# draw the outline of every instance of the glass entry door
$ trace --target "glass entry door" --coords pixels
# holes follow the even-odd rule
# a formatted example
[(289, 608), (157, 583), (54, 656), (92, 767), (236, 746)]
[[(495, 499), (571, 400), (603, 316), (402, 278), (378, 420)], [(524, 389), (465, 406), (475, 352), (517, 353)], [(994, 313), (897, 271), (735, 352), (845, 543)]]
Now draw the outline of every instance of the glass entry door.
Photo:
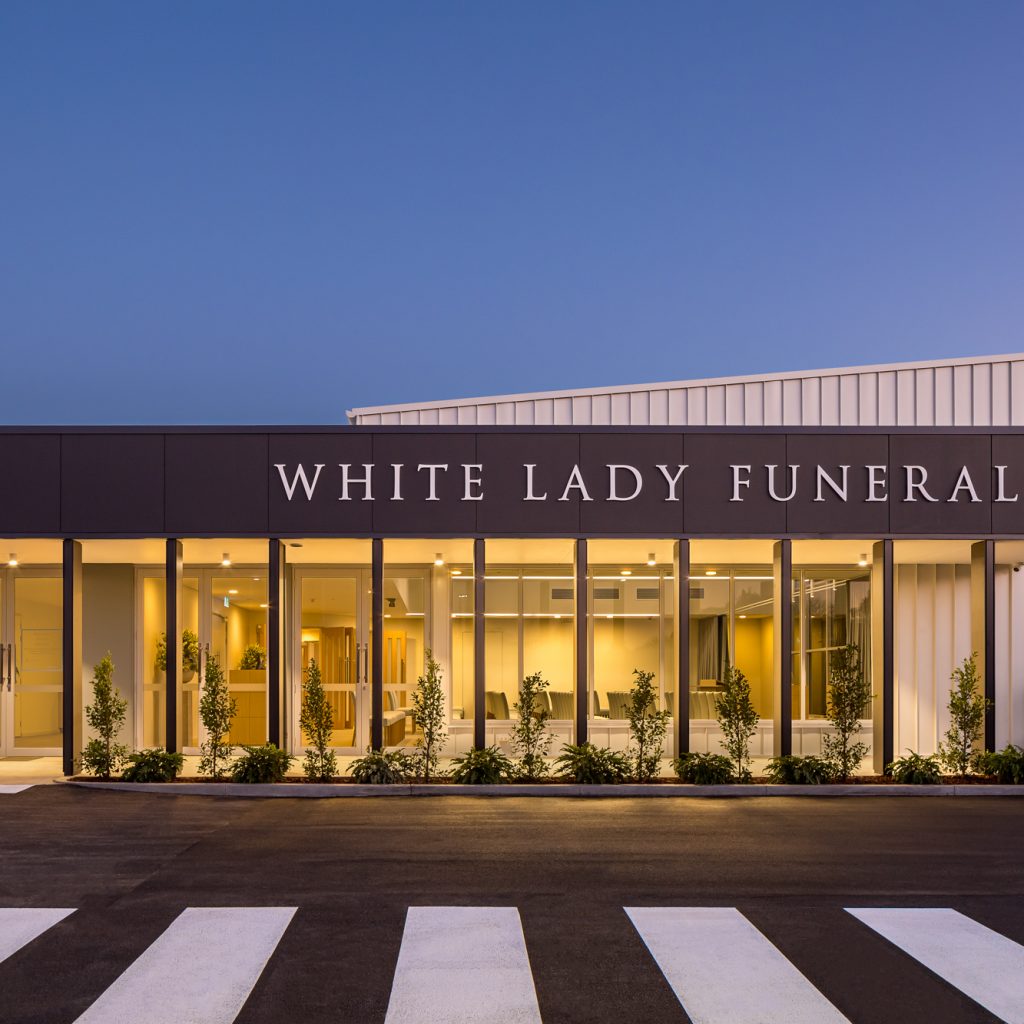
[(62, 668), (62, 579), (58, 569), (20, 569), (4, 572), (0, 578), (0, 750), (3, 755), (54, 755), (60, 753), (63, 741)]
[(294, 589), (292, 635), (297, 641), (292, 643), (291, 702), (295, 751), (301, 751), (307, 742), (299, 727), (302, 682), (314, 660), (320, 671), (323, 684), (334, 715), (332, 746), (346, 753), (361, 753), (369, 745), (370, 687), (369, 572), (361, 569), (311, 569), (295, 568), (293, 580)]
[(244, 567), (204, 569), (187, 568), (182, 581), (183, 670), (182, 678), (183, 748), (188, 754), (197, 752), (206, 735), (199, 719), (199, 703), (205, 671), (211, 656), (216, 658), (237, 708), (226, 740), (233, 745), (260, 745), (267, 742), (268, 714), (267, 643), (267, 576), (265, 566)]

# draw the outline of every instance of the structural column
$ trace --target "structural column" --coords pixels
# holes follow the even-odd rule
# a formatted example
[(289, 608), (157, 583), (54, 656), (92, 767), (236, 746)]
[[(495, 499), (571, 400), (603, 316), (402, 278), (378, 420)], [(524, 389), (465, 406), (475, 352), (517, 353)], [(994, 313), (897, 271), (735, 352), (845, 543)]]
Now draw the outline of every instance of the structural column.
[(872, 701), (873, 769), (880, 775), (894, 759), (894, 719), (895, 697), (894, 674), (894, 580), (893, 540), (877, 541), (873, 546), (871, 578), (872, 633), (871, 656), (873, 691)]
[(74, 773), (75, 760), (83, 747), (82, 711), (82, 543), (72, 539), (64, 539), (62, 557), (63, 565), (62, 588), (63, 601), (62, 629), (63, 772), (67, 777)]
[(792, 542), (787, 539), (776, 542), (773, 549), (774, 659), (774, 718), (773, 741), (775, 757), (792, 754)]
[(575, 543), (574, 555), (575, 577), (575, 689), (576, 693), (575, 724), (575, 742), (580, 745), (588, 740), (589, 699), (588, 640), (588, 555), (586, 539), (577, 539)]
[(165, 585), (165, 628), (166, 650), (165, 673), (165, 747), (168, 752), (180, 751), (181, 747), (181, 733), (179, 723), (179, 716), (182, 664), (182, 632), (181, 628), (183, 551), (182, 543), (179, 539), (168, 538), (166, 542)]
[(372, 539), (371, 586), (371, 661), (372, 665), (371, 680), (371, 747), (375, 750), (382, 750), (384, 745), (383, 716), (383, 540), (379, 538)]
[(995, 641), (995, 543), (992, 539), (971, 544), (971, 620), (972, 650), (976, 656), (984, 694), (989, 702), (985, 715), (984, 738), (985, 750), (995, 749), (995, 677), (996, 646)]
[(473, 554), (474, 603), (474, 698), (473, 702), (474, 716), (473, 746), (479, 749), (486, 746), (486, 682), (485, 673), (486, 657), (485, 612), (485, 540), (477, 537), (474, 541)]
[(675, 726), (675, 757), (690, 751), (689, 718), (690, 666), (689, 650), (690, 646), (689, 629), (690, 625), (689, 606), (690, 542), (683, 538), (674, 545), (673, 561), (674, 565), (676, 619), (675, 623), (676, 645), (675, 657), (676, 663), (675, 697), (673, 711)]
[(268, 710), (268, 742), (283, 748), (282, 711), (286, 661), (285, 648), (284, 607), (286, 552), (284, 544), (278, 539), (270, 539), (268, 556), (267, 663)]

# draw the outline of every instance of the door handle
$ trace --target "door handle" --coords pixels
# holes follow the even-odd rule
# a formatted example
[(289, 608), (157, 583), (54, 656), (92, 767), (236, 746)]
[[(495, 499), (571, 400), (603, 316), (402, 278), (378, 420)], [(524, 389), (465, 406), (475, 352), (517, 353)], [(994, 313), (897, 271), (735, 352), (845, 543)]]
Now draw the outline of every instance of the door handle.
[(8, 643), (7, 648), (7, 691), (11, 693), (12, 687), (14, 656), (13, 644)]

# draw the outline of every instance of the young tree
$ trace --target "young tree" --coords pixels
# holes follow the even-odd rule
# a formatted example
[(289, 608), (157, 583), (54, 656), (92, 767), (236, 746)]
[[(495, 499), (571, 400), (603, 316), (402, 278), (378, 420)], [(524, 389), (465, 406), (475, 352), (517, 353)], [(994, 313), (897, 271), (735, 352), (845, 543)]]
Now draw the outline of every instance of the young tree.
[(626, 709), (626, 716), (629, 726), (630, 742), (627, 754), (636, 782), (646, 782), (658, 775), (664, 738), (667, 731), (669, 712), (657, 710), (658, 693), (653, 684), (654, 673), (634, 669), (635, 680)]
[(303, 682), (300, 715), (300, 727), (312, 746), (306, 748), (303, 770), (307, 780), (318, 782), (328, 782), (338, 774), (337, 757), (330, 748), (334, 724), (333, 707), (323, 687), (321, 671), (315, 659), (310, 659)]
[(860, 650), (856, 645), (849, 644), (832, 653), (826, 715), (833, 732), (822, 739), (822, 757), (834, 767), (838, 779), (847, 781), (869, 750), (867, 743), (854, 741), (858, 734), (865, 707), (872, 696), (869, 683), (865, 680)]
[(951, 719), (951, 724), (945, 735), (945, 742), (940, 745), (939, 757), (952, 774), (967, 777), (975, 745), (979, 743), (983, 735), (985, 714), (991, 703), (981, 692), (976, 660), (976, 655), (972, 654), (957, 668), (953, 670), (951, 677), (952, 685), (947, 706)]
[(726, 665), (723, 683), (724, 688), (716, 705), (716, 716), (724, 735), (722, 745), (734, 766), (734, 778), (741, 782), (750, 779), (750, 740), (756, 732), (759, 717), (751, 699), (750, 685), (742, 671)]
[(205, 667), (202, 691), (199, 703), (199, 715), (206, 732), (206, 739), (200, 746), (202, 756), (198, 767), (201, 773), (209, 773), (215, 781), (223, 776), (227, 767), (226, 762), (231, 753), (231, 745), (226, 738), (230, 730), (231, 722), (237, 711), (237, 702), (230, 695), (227, 683), (216, 656), (208, 656)]
[(112, 682), (114, 667), (109, 652), (94, 668), (93, 688), (95, 701), (85, 709), (86, 722), (98, 735), (86, 744), (81, 756), (82, 767), (93, 774), (108, 780), (112, 773), (120, 769), (128, 755), (128, 747), (115, 741), (125, 723), (127, 706), (127, 700), (121, 697)]
[(438, 749), (444, 744), (447, 734), (446, 730), (445, 701), (440, 666), (433, 657), (431, 649), (426, 649), (426, 673), (418, 678), (412, 697), (413, 708), (412, 721), (421, 731), (422, 735), (418, 742), (420, 750), (417, 759), (418, 774), (429, 784), (432, 774), (437, 774), (438, 762)]
[(542, 697), (550, 683), (539, 673), (535, 673), (524, 678), (520, 685), (518, 698), (512, 705), (518, 717), (512, 729), (511, 738), (512, 749), (519, 756), (518, 773), (523, 779), (537, 780), (548, 772), (546, 757), (553, 739), (546, 727), (552, 713), (541, 705)]

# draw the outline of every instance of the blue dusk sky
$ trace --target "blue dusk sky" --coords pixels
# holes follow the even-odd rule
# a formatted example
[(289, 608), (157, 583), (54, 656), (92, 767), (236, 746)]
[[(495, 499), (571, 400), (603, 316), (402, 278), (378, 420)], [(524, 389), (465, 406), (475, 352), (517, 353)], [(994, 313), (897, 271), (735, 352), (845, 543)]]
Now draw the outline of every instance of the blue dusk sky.
[(474, 395), (1024, 350), (1024, 2), (524, 2), (340, 2), (139, 2), (7, 0), (0, 5), (0, 421), (10, 423), (339, 423), (348, 407)]

